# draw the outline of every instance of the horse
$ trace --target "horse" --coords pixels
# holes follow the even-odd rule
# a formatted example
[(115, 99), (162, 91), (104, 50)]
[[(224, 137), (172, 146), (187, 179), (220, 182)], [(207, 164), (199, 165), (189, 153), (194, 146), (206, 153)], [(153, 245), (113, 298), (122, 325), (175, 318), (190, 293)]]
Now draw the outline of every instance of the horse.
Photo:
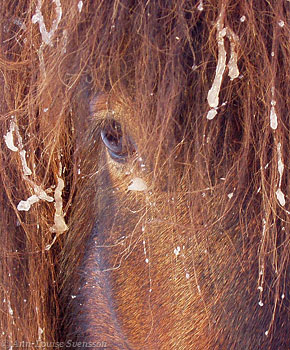
[(1, 40), (0, 51), (1, 84), (0, 213), (1, 250), (0, 279), (1, 306), (0, 323), (0, 341), (3, 348), (139, 349), (246, 349), (289, 350), (290, 213), (288, 177), (290, 88), (289, 0), (194, 0), (82, 0), (74, 2), (65, 0), (8, 0), (0, 5)]

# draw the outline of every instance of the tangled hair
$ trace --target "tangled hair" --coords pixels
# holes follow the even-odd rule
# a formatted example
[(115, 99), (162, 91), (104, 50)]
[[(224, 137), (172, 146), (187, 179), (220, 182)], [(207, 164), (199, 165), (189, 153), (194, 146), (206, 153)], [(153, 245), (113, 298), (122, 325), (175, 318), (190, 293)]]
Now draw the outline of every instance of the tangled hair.
[[(290, 147), (289, 131), (290, 89), (289, 0), (206, 0), (202, 1), (88, 0), (76, 2), (61, 0), (6, 0), (0, 6), (1, 40), (0, 56), (1, 78), (0, 109), (1, 122), (0, 175), (1, 240), (0, 289), (1, 310), (0, 321), (0, 339), (11, 345), (16, 341), (31, 342), (35, 341), (52, 342), (93, 339), (93, 329), (114, 349), (185, 349), (289, 349), (289, 269), (290, 195), (288, 158)], [(137, 174), (147, 180), (148, 192), (127, 191), (125, 165), (115, 166), (101, 141), (101, 131), (108, 114), (116, 118), (134, 142), (138, 158), (142, 156), (147, 170)], [(88, 289), (94, 269), (97, 277), (107, 270), (118, 321), (111, 323), (108, 316), (93, 321), (85, 310), (96, 309), (107, 315), (102, 298), (92, 297), (92, 289)], [(149, 311), (138, 311), (148, 294), (134, 271), (144, 263), (141, 222), (146, 217), (151, 231), (147, 235), (152, 264), (149, 278), (144, 266), (143, 282), (152, 292)], [(98, 248), (112, 246), (125, 231), (130, 238), (125, 259), (121, 247), (101, 253), (99, 268), (93, 265), (92, 240), (97, 237)], [(131, 320), (118, 310), (130, 299)], [(164, 267), (175, 272), (164, 282), (160, 273)], [(174, 309), (157, 321), (158, 309), (165, 310), (168, 305)], [(140, 297), (134, 288), (140, 282)], [(116, 266), (126, 268), (126, 272), (117, 271)], [(149, 328), (144, 319), (152, 320)], [(189, 252), (181, 254), (181, 246)]]

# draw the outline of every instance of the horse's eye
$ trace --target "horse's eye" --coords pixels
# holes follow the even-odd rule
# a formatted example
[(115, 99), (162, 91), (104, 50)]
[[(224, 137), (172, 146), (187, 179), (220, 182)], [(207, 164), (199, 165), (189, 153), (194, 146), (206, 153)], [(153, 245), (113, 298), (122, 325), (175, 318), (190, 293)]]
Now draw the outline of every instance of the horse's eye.
[(111, 119), (106, 121), (105, 122), (101, 131), (101, 137), (104, 144), (107, 148), (109, 154), (114, 161), (121, 163), (125, 163), (130, 155), (131, 155), (135, 152), (135, 148), (132, 141), (131, 141), (129, 136), (124, 135), (120, 123), (115, 120)]

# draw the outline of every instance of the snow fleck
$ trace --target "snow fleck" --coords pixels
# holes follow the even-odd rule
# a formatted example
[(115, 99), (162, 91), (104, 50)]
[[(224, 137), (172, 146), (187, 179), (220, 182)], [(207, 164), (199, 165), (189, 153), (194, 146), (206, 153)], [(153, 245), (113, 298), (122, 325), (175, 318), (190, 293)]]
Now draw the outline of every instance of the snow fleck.
[(14, 313), (9, 300), (8, 301), (8, 311), (11, 316), (13, 316)]
[(267, 337), (269, 333), (268, 329), (266, 332), (265, 330), (265, 334)]
[(78, 5), (78, 9), (80, 13), (82, 10), (83, 5), (83, 1), (79, 1)]
[(233, 193), (229, 193), (228, 196), (229, 200), (230, 199), (233, 197)]
[(187, 280), (188, 279), (190, 278), (190, 275), (187, 271), (185, 276)]
[(258, 290), (263, 291), (263, 287), (262, 286), (258, 286)]
[(48, 108), (44, 108), (43, 111), (45, 113), (50, 109)]
[(148, 265), (149, 262), (149, 259), (147, 258), (146, 257), (145, 261)]
[(259, 304), (260, 308), (261, 307), (264, 305), (262, 301), (260, 300), (258, 304)]
[(13, 21), (13, 23), (14, 23), (19, 26), (21, 30), (26, 30), (27, 28), (26, 24), (19, 18), (15, 18)]
[(273, 58), (275, 55), (275, 54), (272, 50), (271, 55)]
[(74, 299), (76, 298), (76, 295), (71, 295), (71, 298)]
[(197, 11), (201, 11), (200, 12), (204, 10), (203, 3), (203, 2), (204, 1), (200, 0), (200, 2), (197, 8), (199, 10)]
[(40, 326), (38, 329), (38, 340), (41, 341), (41, 336), (44, 332), (44, 331)]
[(284, 27), (285, 23), (283, 20), (279, 20), (278, 24), (280, 27)]
[(281, 295), (281, 299), (284, 299), (285, 298), (285, 294), (284, 293)]
[(175, 38), (176, 40), (180, 40), (180, 37), (176, 36)]
[(240, 22), (244, 22), (246, 19), (247, 18), (243, 15), (240, 19)]
[(179, 255), (181, 250), (180, 246), (178, 246), (174, 249), (174, 253), (177, 257)]
[(142, 179), (138, 177), (132, 179), (130, 185), (128, 186), (128, 190), (131, 191), (146, 191), (148, 187), (147, 186), (146, 182)]

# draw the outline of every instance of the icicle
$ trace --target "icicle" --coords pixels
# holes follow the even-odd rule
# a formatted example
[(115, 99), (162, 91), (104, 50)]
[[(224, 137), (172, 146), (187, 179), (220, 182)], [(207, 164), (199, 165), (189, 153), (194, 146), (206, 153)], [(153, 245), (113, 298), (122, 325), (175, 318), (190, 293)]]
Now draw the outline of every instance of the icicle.
[(209, 120), (215, 119), (213, 118), (215, 117), (217, 113), (217, 109), (216, 108), (212, 108), (212, 110), (211, 108), (207, 114), (207, 117), (205, 117)]
[(274, 130), (276, 130), (278, 125), (278, 120), (275, 108), (275, 105), (273, 104), (272, 103), (276, 102), (274, 101), (271, 102), (272, 105), (270, 112), (270, 127)]
[[(15, 121), (15, 117), (13, 115), (10, 122), (10, 126), (9, 130), (5, 136), (4, 134), (4, 139), (7, 147), (14, 152), (19, 152), (20, 157), (22, 165), (23, 175), (28, 176), (32, 174), (32, 173), (31, 169), (27, 166), (26, 157), (26, 152), (23, 148), (23, 144), (21, 135), (20, 135), (18, 127)], [(13, 135), (14, 131), (16, 134), (18, 147), (17, 148), (14, 144)]]
[(281, 185), (282, 177), (284, 169), (284, 165), (282, 161), (281, 144), (282, 143), (278, 143), (277, 147), (278, 161), (278, 171), (280, 176), (279, 183), (279, 188)]
[(41, 10), (42, 4), (42, 0), (38, 0), (38, 5), (37, 3), (36, 11), (32, 18), (32, 22), (33, 24), (37, 23), (39, 24), (39, 28), (42, 38), (42, 40), (46, 45), (53, 46), (52, 39), (57, 29), (59, 24), (62, 17), (62, 10), (60, 0), (51, 0), (55, 3), (56, 7), (56, 17), (53, 22), (51, 28), (52, 29), (48, 32), (45, 25), (43, 16)]
[(271, 89), (272, 93), (271, 107), (270, 114), (270, 127), (274, 130), (276, 130), (278, 125), (278, 120), (275, 107), (276, 106), (276, 102), (274, 98), (274, 94), (275, 90), (274, 85)]
[(229, 72), (228, 74), (230, 78), (230, 80), (233, 80), (239, 76), (239, 70), (237, 64), (237, 59), (236, 44), (238, 40), (238, 36), (231, 30), (228, 27), (227, 32), (227, 37), (229, 38), (230, 42), (230, 50), (231, 54), (230, 59), (228, 64)]
[(222, 7), (217, 23), (216, 22), (217, 35), (216, 37), (218, 45), (218, 58), (216, 70), (214, 80), (211, 88), (208, 93), (207, 99), (208, 103), (211, 108), (207, 114), (207, 119), (211, 120), (215, 117), (217, 113), (217, 109), (219, 102), (219, 95), (221, 87), (223, 77), (226, 66), (226, 62), (227, 54), (225, 47), (224, 40), (225, 36), (229, 39), (230, 43), (230, 59), (228, 64), (229, 72), (229, 76), (231, 80), (239, 77), (239, 70), (237, 64), (237, 59), (236, 44), (238, 40), (238, 36), (229, 28), (224, 28), (224, 14), (225, 10)]
[(277, 199), (282, 207), (283, 206), (284, 206), (286, 202), (285, 199), (284, 193), (282, 192), (281, 188), (278, 188), (278, 190), (276, 192)]
[(277, 164), (279, 175), (279, 181), (278, 188), (276, 192), (277, 199), (282, 207), (283, 206), (285, 205), (285, 198), (284, 194), (281, 189), (282, 178), (284, 169), (284, 165), (282, 161), (281, 144), (282, 143), (278, 143), (277, 146), (278, 161)]
[(22, 163), (23, 173), (26, 176), (28, 176), (32, 174), (32, 173), (31, 169), (27, 166), (26, 155), (26, 151), (24, 150), (22, 150), (18, 153), (20, 154), (20, 158)]
[(64, 219), (63, 206), (62, 195), (62, 191), (64, 187), (64, 182), (62, 178), (58, 178), (58, 183), (54, 193), (55, 205), (54, 225), (51, 229), (52, 232), (56, 232), (60, 234), (68, 230), (68, 228), (66, 224)]
[(68, 41), (68, 33), (66, 29), (63, 31), (62, 46), (63, 44), (62, 50), (62, 54), (65, 54), (66, 52), (67, 45)]
[(223, 18), (224, 16), (224, 9), (220, 14), (216, 25), (217, 29), (218, 54), (218, 61), (216, 69), (216, 72), (213, 84), (211, 88), (208, 93), (207, 99), (210, 107), (215, 108), (218, 106), (219, 100), (219, 94), (221, 86), (222, 80), (226, 65), (226, 52), (224, 44), (224, 38), (226, 34), (226, 28), (224, 28)]
[(15, 132), (16, 124), (13, 118), (15, 117), (12, 117), (12, 120), (10, 122), (10, 128), (6, 135), (4, 135), (4, 139), (7, 147), (14, 152), (17, 152), (18, 150), (18, 148), (14, 145), (13, 134), (14, 130)]

